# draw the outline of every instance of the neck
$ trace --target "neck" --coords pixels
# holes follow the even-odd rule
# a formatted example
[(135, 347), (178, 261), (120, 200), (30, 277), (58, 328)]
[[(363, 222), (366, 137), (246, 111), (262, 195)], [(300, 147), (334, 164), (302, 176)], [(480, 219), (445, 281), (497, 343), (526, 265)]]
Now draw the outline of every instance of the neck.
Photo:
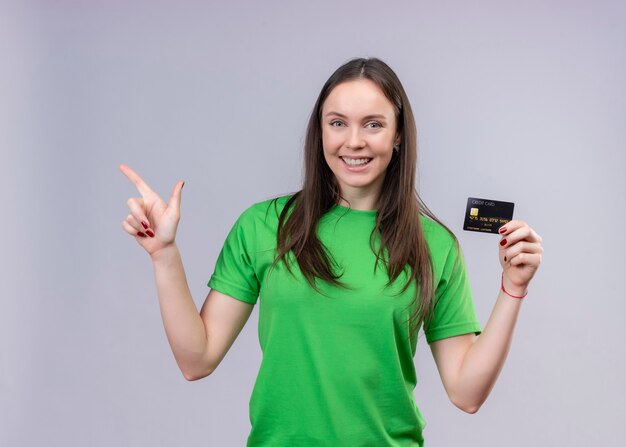
[(363, 194), (350, 194), (342, 193), (339, 202), (340, 205), (351, 208), (355, 210), (372, 210), (376, 209), (376, 203), (378, 198), (378, 194), (373, 194), (369, 193)]

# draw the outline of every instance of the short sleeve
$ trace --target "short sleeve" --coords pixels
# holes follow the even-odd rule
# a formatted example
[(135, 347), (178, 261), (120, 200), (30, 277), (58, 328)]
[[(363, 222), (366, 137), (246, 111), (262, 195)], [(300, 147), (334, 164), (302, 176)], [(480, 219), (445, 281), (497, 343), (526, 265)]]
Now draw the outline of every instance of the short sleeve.
[(229, 232), (216, 262), (214, 271), (207, 285), (211, 288), (236, 299), (252, 304), (256, 303), (259, 295), (260, 285), (254, 267), (254, 216), (246, 210), (239, 217)]
[(425, 325), (424, 333), (429, 344), (434, 341), (463, 334), (472, 333), (479, 335), (481, 331), (474, 305), (470, 284), (462, 251), (454, 240), (447, 254), (440, 278), (436, 286), (434, 312), (430, 324)]

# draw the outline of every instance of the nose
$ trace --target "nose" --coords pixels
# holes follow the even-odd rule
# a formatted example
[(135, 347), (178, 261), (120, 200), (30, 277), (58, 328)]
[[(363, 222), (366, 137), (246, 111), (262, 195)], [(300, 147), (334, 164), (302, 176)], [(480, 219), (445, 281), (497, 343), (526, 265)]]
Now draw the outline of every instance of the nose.
[(357, 127), (353, 127), (353, 128), (350, 132), (347, 141), (347, 146), (352, 149), (356, 148), (360, 148), (364, 146), (365, 144), (364, 140), (361, 135), (360, 133), (360, 129)]

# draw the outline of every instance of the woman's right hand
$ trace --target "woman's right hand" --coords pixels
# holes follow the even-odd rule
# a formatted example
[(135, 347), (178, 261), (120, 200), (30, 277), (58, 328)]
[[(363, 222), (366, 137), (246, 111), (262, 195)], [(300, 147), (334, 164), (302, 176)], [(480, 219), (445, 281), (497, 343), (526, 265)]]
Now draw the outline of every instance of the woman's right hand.
[(174, 244), (178, 224), (180, 216), (181, 191), (185, 181), (179, 181), (174, 187), (168, 204), (155, 192), (148, 185), (138, 174), (125, 164), (121, 164), (119, 168), (137, 188), (141, 194), (140, 198), (129, 198), (127, 204), (131, 212), (122, 223), (124, 230), (136, 239), (139, 244), (152, 256), (159, 250)]

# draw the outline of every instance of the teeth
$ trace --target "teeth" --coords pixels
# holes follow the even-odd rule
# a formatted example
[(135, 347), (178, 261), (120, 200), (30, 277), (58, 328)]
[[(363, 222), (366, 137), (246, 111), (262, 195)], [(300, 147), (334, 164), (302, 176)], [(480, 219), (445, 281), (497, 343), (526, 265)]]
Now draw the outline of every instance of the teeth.
[(365, 164), (371, 160), (366, 158), (360, 159), (351, 159), (342, 157), (345, 163), (351, 166), (357, 166)]

